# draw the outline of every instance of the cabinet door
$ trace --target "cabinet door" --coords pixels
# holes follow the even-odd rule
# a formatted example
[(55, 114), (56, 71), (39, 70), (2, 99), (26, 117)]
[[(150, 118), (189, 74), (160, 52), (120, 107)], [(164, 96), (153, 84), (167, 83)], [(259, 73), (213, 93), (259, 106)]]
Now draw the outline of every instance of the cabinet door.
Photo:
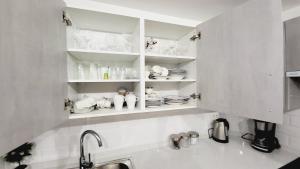
[[(299, 71), (300, 69), (300, 30), (300, 17), (299, 17), (289, 20), (284, 23), (285, 27), (285, 50), (286, 68), (285, 66), (286, 71)], [(286, 78), (285, 95), (286, 100), (285, 101), (285, 110), (287, 111), (291, 111), (300, 108), (300, 78), (296, 77), (298, 78)]]
[(56, 126), (68, 118), (68, 114), (64, 110), (64, 99), (66, 95), (66, 60), (64, 56), (65, 46), (65, 27), (62, 21), (62, 12), (64, 5), (63, 0), (50, 0), (46, 1), (36, 0), (0, 0), (0, 75), (1, 79), (0, 86), (0, 148), (0, 155), (5, 153), (30, 140), (45, 131)]
[(300, 52), (300, 17), (298, 17), (293, 19), (292, 19), (285, 22), (285, 36), (286, 42), (285, 46), (286, 58), (286, 70), (289, 71), (296, 71), (300, 70), (300, 56), (299, 58)]
[(283, 27), (281, 19), (281, 4), (280, 0), (251, 0), (242, 5), (199, 25), (196, 29), (201, 32), (202, 36), (197, 45), (197, 62), (198, 82), (197, 87), (202, 97), (199, 103), (199, 107), (220, 112), (229, 113), (240, 116), (274, 122), (282, 123), (283, 113), (283, 106), (284, 72), (283, 41)]

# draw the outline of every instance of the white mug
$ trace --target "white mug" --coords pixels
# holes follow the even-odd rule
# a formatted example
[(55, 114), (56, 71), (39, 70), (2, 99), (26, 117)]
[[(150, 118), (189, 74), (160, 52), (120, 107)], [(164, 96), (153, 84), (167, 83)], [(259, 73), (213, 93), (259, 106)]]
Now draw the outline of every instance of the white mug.
[(137, 100), (137, 97), (132, 93), (128, 93), (130, 94), (127, 94), (125, 98), (127, 105), (128, 109), (130, 110), (134, 110), (135, 109), (135, 105)]
[(120, 111), (122, 110), (124, 101), (124, 96), (117, 94), (116, 96), (115, 94), (113, 101), (114, 99), (114, 104), (115, 110)]

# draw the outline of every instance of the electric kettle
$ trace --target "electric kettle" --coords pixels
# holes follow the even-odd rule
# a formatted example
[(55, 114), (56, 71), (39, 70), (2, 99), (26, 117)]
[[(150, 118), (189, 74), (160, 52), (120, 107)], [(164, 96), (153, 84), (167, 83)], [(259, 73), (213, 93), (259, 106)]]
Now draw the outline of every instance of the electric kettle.
[(210, 128), (208, 131), (209, 138), (211, 138), (215, 141), (221, 143), (228, 143), (229, 141), (228, 130), (229, 132), (229, 123), (226, 119), (222, 118), (219, 118), (213, 121), (213, 128)]

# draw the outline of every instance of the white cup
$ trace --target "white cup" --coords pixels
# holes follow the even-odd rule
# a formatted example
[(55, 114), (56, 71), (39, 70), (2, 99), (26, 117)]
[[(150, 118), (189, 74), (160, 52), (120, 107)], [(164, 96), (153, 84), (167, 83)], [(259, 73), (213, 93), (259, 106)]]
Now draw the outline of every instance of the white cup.
[(124, 96), (120, 95), (119, 96), (118, 94), (114, 96), (113, 101), (114, 99), (114, 104), (115, 110), (120, 111), (122, 110), (124, 101)]

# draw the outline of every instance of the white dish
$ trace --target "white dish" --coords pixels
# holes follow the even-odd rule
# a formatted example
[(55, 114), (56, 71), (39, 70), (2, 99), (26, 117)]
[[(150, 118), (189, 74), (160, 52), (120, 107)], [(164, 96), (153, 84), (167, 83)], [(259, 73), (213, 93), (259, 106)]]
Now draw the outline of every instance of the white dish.
[(169, 80), (181, 80), (185, 78), (185, 76), (183, 75), (171, 75), (170, 77), (169, 75)]
[(167, 76), (155, 76), (155, 79), (158, 80), (167, 80)]
[(189, 97), (185, 96), (171, 95), (167, 96), (165, 96), (164, 99), (173, 100), (182, 100), (189, 99)]
[(162, 106), (145, 106), (148, 108), (155, 108), (160, 107)]

